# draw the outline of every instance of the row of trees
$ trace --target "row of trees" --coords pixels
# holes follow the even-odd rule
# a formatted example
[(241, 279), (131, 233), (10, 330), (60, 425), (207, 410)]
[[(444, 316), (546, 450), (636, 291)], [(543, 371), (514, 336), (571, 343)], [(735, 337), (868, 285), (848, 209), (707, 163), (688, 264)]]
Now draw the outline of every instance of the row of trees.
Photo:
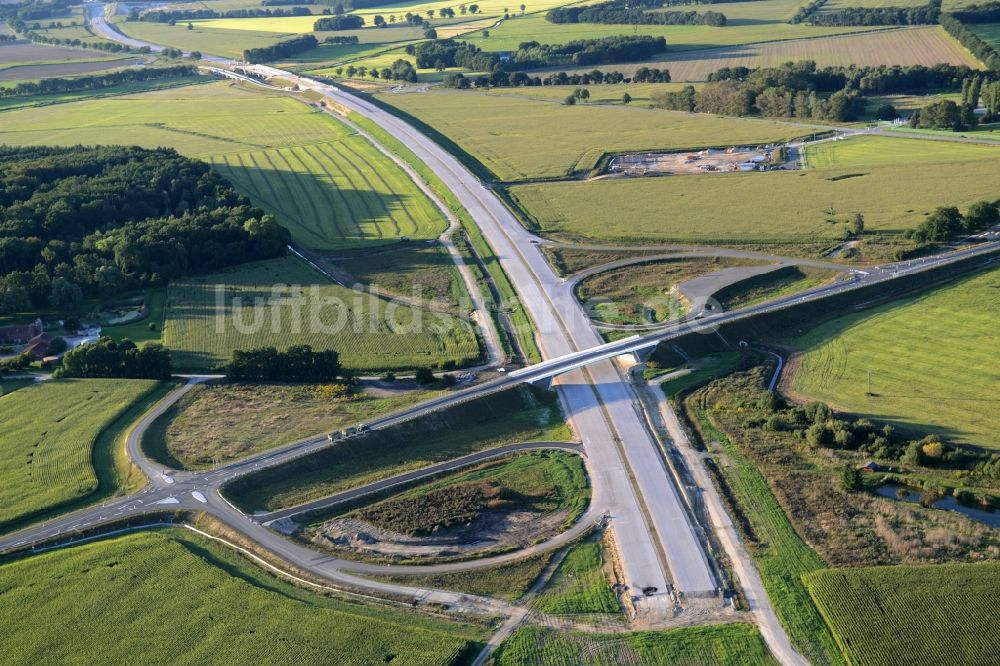
[(355, 45), (359, 43), (359, 38), (355, 35), (351, 35), (347, 36), (326, 36), (323, 41), (324, 44), (344, 45)]
[(21, 82), (14, 86), (0, 88), (0, 97), (9, 97), (59, 93), (101, 89), (126, 83), (187, 77), (196, 74), (196, 68), (188, 65), (178, 65), (169, 67), (155, 68), (127, 69), (105, 74), (85, 76), (74, 78), (47, 78), (36, 81)]
[(279, 6), (302, 5), (312, 5), (316, 4), (316, 0), (261, 0), (261, 6)]
[(939, 207), (916, 228), (907, 232), (907, 236), (921, 244), (946, 242), (991, 228), (1000, 222), (1000, 215), (996, 203), (985, 201), (979, 201), (971, 205), (964, 215), (955, 207)]
[(874, 26), (897, 25), (924, 25), (937, 23), (941, 13), (941, 0), (933, 0), (927, 5), (911, 7), (850, 7), (833, 11), (820, 11), (826, 0), (818, 0), (800, 9), (792, 19), (792, 23), (807, 23), (820, 26)]
[(289, 232), (251, 204), (205, 163), (181, 157), (171, 149), (147, 150), (135, 147), (65, 148), (25, 147), (0, 149), (0, 312), (8, 313), (75, 302), (86, 296), (110, 296), (123, 290), (197, 272), (215, 270), (241, 262), (275, 257), (284, 254)]
[(319, 43), (315, 36), (311, 34), (305, 34), (275, 44), (270, 46), (247, 49), (243, 51), (243, 59), (248, 62), (256, 63), (267, 62), (294, 56), (308, 51), (317, 48)]
[(497, 72), (489, 76), (466, 77), (461, 72), (451, 72), (445, 75), (442, 83), (447, 87), (461, 89), (495, 87), (522, 87), (560, 85), (616, 84), (634, 82), (667, 82), (671, 80), (669, 70), (641, 67), (631, 78), (619, 71), (606, 72), (595, 69), (590, 72), (569, 74), (565, 72), (551, 73), (543, 78), (539, 76), (530, 76), (523, 72)]
[(647, 12), (643, 10), (642, 5), (638, 6), (625, 0), (610, 0), (595, 5), (562, 7), (549, 10), (545, 16), (548, 21), (559, 24), (568, 23), (579, 23), (647, 25), (699, 25), (722, 26), (726, 25), (726, 16), (718, 12), (699, 13), (692, 11)]
[(345, 67), (337, 67), (334, 71), (337, 76), (344, 74), (350, 78), (364, 78), (368, 76), (374, 79), (404, 81), (413, 83), (417, 82), (417, 73), (410, 62), (403, 59), (398, 59), (389, 67), (380, 68), (349, 65)]
[(1000, 56), (994, 48), (952, 14), (942, 13), (939, 22), (942, 27), (990, 69), (994, 71), (1000, 71)]
[(174, 24), (180, 21), (186, 21), (225, 18), (289, 17), (294, 16), (307, 16), (312, 14), (311, 10), (306, 7), (293, 7), (289, 9), (269, 9), (247, 8), (219, 11), (207, 9), (187, 10), (177, 10), (153, 9), (142, 12), (134, 6), (126, 17), (126, 21), (134, 21), (164, 23)]
[(245, 351), (235, 350), (229, 363), (226, 367), (226, 377), (235, 381), (304, 381), (315, 382), (332, 381), (341, 376), (342, 370), (337, 351), (315, 351), (308, 345), (290, 346), (285, 352), (280, 352), (272, 346)]
[(55, 373), (57, 377), (78, 378), (168, 379), (173, 371), (169, 350), (161, 345), (147, 342), (141, 349), (133, 342), (127, 339), (117, 342), (107, 337), (103, 337), (95, 343), (82, 345), (63, 354), (61, 367)]

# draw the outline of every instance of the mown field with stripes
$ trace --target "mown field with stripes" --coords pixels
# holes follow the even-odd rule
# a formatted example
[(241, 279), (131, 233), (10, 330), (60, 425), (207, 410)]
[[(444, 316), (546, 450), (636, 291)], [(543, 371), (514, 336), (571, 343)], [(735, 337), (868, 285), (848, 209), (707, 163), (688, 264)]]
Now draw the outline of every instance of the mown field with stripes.
[(157, 382), (144, 380), (67, 379), (49, 381), (24, 387), (0, 397), (0, 532), (5, 524), (86, 497), (98, 489), (98, 480), (92, 462), (93, 445), (99, 434), (136, 401), (153, 389)]
[(380, 153), (365, 139), (357, 135), (347, 135), (336, 141), (223, 155), (212, 158), (213, 165), (250, 196), (253, 201), (273, 214), (290, 229), (296, 242), (312, 249), (326, 250), (365, 246), (381, 242), (398, 242), (401, 238), (428, 239), (440, 234), (447, 226), (442, 215), (416, 187), (404, 172)]
[(163, 341), (172, 350), (175, 368), (183, 370), (215, 369), (228, 361), (233, 351), (272, 346), (282, 350), (292, 345), (307, 344), (316, 349), (336, 349), (345, 367), (355, 370), (411, 369), (454, 361), (459, 367), (479, 359), (479, 345), (471, 324), (459, 318), (417, 309), (333, 284), (300, 260), (290, 257), (250, 263), (213, 274), (175, 280), (168, 286)]

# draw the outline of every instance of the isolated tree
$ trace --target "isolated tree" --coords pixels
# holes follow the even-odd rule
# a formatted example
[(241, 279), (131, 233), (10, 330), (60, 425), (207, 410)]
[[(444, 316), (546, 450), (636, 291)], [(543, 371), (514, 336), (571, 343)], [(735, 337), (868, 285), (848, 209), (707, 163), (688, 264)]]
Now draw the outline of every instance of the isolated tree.
[(424, 37), (428, 39), (437, 39), (437, 33), (435, 29), (431, 27), (426, 27), (423, 32)]
[(474, 14), (478, 13), (479, 9), (479, 8), (478, 4), (470, 4), (468, 8), (469, 12), (469, 13)]
[(855, 213), (850, 225), (850, 231), (853, 236), (857, 236), (861, 234), (864, 229), (864, 217), (862, 213), (858, 212), (859, 213)]
[(385, 27), (386, 23), (385, 18), (381, 15), (375, 15), (373, 19), (374, 26), (380, 28)]
[(564, 104), (568, 106), (572, 106), (576, 104), (577, 98), (574, 94), (570, 94), (564, 99)]
[(393, 24), (396, 23), (397, 19), (396, 15), (392, 14), (389, 18), (389, 23)]
[(430, 368), (422, 367), (415, 370), (415, 381), (419, 384), (424, 385), (429, 384), (435, 381), (435, 378), (433, 372)]
[(201, 60), (203, 55), (202, 52), (198, 51), (191, 51), (189, 54), (189, 58), (193, 60)]
[(863, 474), (860, 470), (850, 465), (847, 465), (841, 470), (840, 481), (842, 489), (848, 492), (856, 492), (862, 489), (864, 485)]
[(461, 4), (459, 8), (462, 15), (464, 15), (468, 12), (468, 8), (465, 4)]
[(875, 113), (876, 120), (889, 121), (895, 120), (898, 116), (898, 113), (895, 107), (891, 104), (884, 104), (879, 106)]
[(426, 10), (426, 13), (429, 18), (433, 18), (435, 13), (435, 10), (433, 9), (430, 9)]
[(488, 30), (483, 30), (482, 33), (481, 32), (483, 38), (489, 38), (490, 36), (490, 31)]
[(632, 97), (627, 92), (623, 94), (622, 99), (622, 103), (626, 105), (627, 105), (632, 101)]
[(520, 4), (520, 11), (522, 15), (525, 13), (526, 9), (526, 5), (524, 4)]
[(187, 24), (187, 30), (191, 31), (192, 30), (194, 29), (193, 23), (189, 22)]

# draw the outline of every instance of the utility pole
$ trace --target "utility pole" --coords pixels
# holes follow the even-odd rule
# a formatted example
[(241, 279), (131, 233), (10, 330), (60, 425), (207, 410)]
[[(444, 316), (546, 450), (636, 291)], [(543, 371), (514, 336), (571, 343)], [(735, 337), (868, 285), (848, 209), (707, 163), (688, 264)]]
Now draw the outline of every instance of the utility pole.
[(871, 396), (872, 394), (872, 389), (871, 380), (872, 374), (870, 368), (867, 372), (867, 386), (868, 386), (866, 395)]

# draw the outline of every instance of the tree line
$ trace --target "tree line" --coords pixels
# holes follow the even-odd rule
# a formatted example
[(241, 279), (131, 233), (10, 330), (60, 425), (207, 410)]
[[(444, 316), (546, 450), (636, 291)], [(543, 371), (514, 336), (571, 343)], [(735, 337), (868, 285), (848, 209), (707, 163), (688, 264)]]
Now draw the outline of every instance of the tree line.
[(522, 42), (515, 53), (502, 57), (495, 53), (485, 52), (474, 45), (449, 39), (435, 40), (407, 46), (405, 52), (415, 57), (418, 68), (436, 68), (441, 70), (451, 67), (461, 67), (477, 71), (486, 71), (495, 74), (542, 67), (563, 65), (582, 66), (647, 59), (666, 50), (666, 43), (664, 37), (636, 36), (614, 36), (597, 39), (577, 40), (560, 45), (541, 44), (536, 41)]
[(169, 350), (159, 344), (147, 342), (140, 348), (133, 342), (127, 339), (117, 342), (107, 337), (102, 337), (95, 343), (85, 344), (68, 351), (63, 355), (61, 365), (54, 374), (58, 377), (71, 378), (116, 378), (139, 379), (168, 379), (172, 372), (172, 364)]
[(311, 9), (304, 7), (293, 7), (289, 9), (270, 9), (248, 8), (219, 11), (207, 9), (189, 10), (176, 10), (154, 9), (141, 12), (134, 6), (126, 17), (126, 21), (165, 23), (173, 24), (182, 21), (228, 18), (286, 17), (311, 15)]
[(906, 236), (921, 245), (950, 241), (986, 230), (1000, 223), (1000, 213), (995, 202), (980, 201), (970, 205), (964, 216), (956, 207), (939, 207), (916, 228), (907, 231)]
[(315, 36), (311, 34), (305, 34), (275, 44), (270, 46), (247, 49), (243, 51), (243, 59), (248, 62), (255, 63), (267, 62), (295, 56), (318, 47), (319, 43)]
[(669, 69), (641, 67), (630, 77), (619, 71), (604, 71), (595, 69), (589, 72), (569, 74), (565, 72), (552, 73), (545, 76), (530, 76), (523, 72), (498, 72), (490, 76), (465, 77), (461, 72), (449, 72), (443, 79), (443, 86), (460, 89), (494, 87), (519, 87), (561, 85), (577, 85), (635, 83), (654, 83), (671, 82)]
[(73, 78), (46, 78), (38, 81), (20, 82), (16, 86), (0, 88), (0, 97), (26, 96), (102, 89), (128, 83), (156, 80), (188, 77), (197, 74), (197, 68), (189, 65), (177, 65), (168, 67), (133, 69), (127, 69), (105, 74), (84, 76)]
[(628, 0), (611, 0), (594, 5), (561, 7), (549, 10), (546, 14), (546, 20), (557, 24), (572, 23), (667, 25), (695, 25), (726, 26), (726, 18), (724, 14), (712, 11), (701, 13), (691, 11), (647, 12), (642, 7), (649, 6), (661, 7), (660, 2), (655, 4), (628, 2)]
[(316, 0), (261, 0), (261, 6), (279, 6), (302, 5), (312, 5), (316, 4)]
[(417, 72), (409, 61), (402, 59), (398, 59), (389, 67), (384, 67), (380, 69), (374, 67), (358, 66), (351, 65), (338, 67), (334, 70), (338, 77), (345, 72), (348, 78), (371, 76), (369, 77), (376, 79), (403, 81), (414, 83), (417, 81)]
[(994, 48), (966, 26), (954, 14), (942, 13), (939, 22), (946, 31), (980, 60), (991, 70), (1000, 72), (1000, 56)]
[(357, 29), (362, 28), (365, 22), (363, 17), (358, 15), (338, 15), (322, 17), (316, 21), (313, 28), (316, 31), (333, 31)]
[(0, 312), (11, 313), (50, 306), (61, 307), (80, 302), (86, 296), (108, 296), (136, 286), (159, 284), (168, 279), (193, 273), (217, 270), (230, 265), (283, 255), (289, 238), (288, 231), (258, 209), (207, 164), (181, 156), (172, 150), (112, 146), (95, 148), (0, 147)]
[(798, 10), (791, 20), (792, 24), (807, 23), (819, 26), (876, 26), (899, 25), (925, 25), (937, 23), (941, 13), (941, 0), (932, 0), (927, 5), (911, 7), (850, 7), (833, 11), (821, 11), (827, 0), (816, 0)]
[(279, 352), (275, 347), (266, 347), (245, 351), (235, 350), (224, 371), (228, 379), (236, 381), (290, 381), (319, 382), (332, 381), (341, 376), (342, 369), (338, 353), (332, 350), (315, 351), (308, 345), (290, 346), (285, 352)]

